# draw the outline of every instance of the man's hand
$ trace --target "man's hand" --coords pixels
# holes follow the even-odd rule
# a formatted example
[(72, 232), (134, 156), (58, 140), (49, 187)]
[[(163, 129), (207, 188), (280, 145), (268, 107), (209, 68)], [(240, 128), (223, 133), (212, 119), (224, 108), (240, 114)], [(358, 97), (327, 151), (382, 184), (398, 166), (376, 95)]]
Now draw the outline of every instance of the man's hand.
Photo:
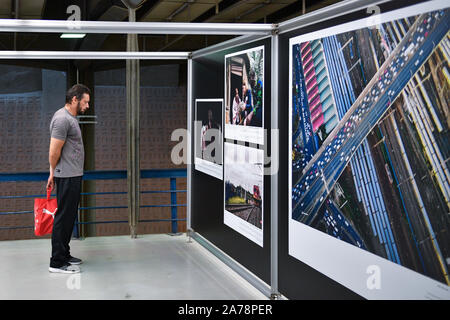
[(245, 118), (244, 122), (244, 126), (246, 126), (250, 124), (252, 120), (254, 113), (253, 111)]
[(54, 178), (53, 174), (50, 174), (49, 179), (48, 177), (47, 187), (47, 191), (48, 189), (53, 190), (54, 186)]

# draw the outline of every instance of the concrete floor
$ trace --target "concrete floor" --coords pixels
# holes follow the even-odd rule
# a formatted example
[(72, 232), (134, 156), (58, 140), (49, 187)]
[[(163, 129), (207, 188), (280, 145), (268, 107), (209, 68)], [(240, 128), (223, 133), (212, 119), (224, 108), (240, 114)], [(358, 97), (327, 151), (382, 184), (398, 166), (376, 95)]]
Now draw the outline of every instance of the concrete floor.
[(0, 241), (0, 299), (68, 299), (72, 300), (83, 299), (114, 299), (209, 300), (268, 300), (265, 296), (194, 240), (189, 244), (185, 235), (178, 236), (162, 235), (145, 235), (133, 240), (128, 236), (96, 237), (70, 241), (71, 254), (84, 260), (81, 266), (81, 273), (72, 275), (49, 273), (48, 269), (51, 250), (51, 243), (49, 239), (6, 241)]

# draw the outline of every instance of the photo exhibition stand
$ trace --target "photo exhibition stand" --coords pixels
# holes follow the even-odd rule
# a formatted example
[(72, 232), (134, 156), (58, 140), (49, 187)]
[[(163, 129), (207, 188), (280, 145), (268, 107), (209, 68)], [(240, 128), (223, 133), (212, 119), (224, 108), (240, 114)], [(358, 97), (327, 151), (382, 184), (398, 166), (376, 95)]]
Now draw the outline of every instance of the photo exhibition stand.
[[(305, 261), (291, 254), (290, 205), (290, 155), (289, 142), (292, 138), (290, 129), (289, 98), (293, 90), (290, 86), (290, 53), (291, 39), (348, 23), (380, 16), (416, 5), (427, 5), (422, 1), (347, 0), (276, 25), (250, 24), (103, 22), (84, 21), (77, 24), (77, 32), (88, 33), (171, 34), (218, 34), (241, 35), (237, 38), (194, 52), (36, 52), (0, 51), (0, 59), (166, 59), (187, 60), (187, 128), (189, 135), (187, 146), (187, 236), (201, 244), (268, 297), (272, 299), (378, 299), (427, 298), (427, 294), (442, 290), (441, 298), (449, 299), (448, 284), (427, 284), (425, 277), (399, 265), (398, 270), (424, 281), (424, 286), (410, 292), (393, 292), (383, 287), (373, 290), (359, 289), (358, 280), (366, 286), (366, 279), (346, 279), (353, 276), (341, 267), (350, 262), (340, 263), (337, 256), (335, 272), (326, 271), (314, 261)], [(197, 100), (223, 100), (222, 114), (221, 137), (223, 179), (195, 169), (194, 144), (199, 143), (195, 125), (196, 120), (209, 121), (208, 112), (196, 113)], [(74, 26), (66, 21), (17, 20), (1, 19), (0, 30), (4, 32), (65, 32)], [(234, 111), (232, 90), (236, 89), (236, 100), (245, 108), (245, 86), (251, 87), (252, 100), (262, 102), (259, 108), (248, 109), (241, 121), (252, 121), (247, 115), (260, 113), (261, 122), (249, 129), (239, 125), (233, 116), (243, 114)], [(256, 172), (252, 181), (235, 182), (242, 167), (249, 172)], [(232, 149), (241, 150), (234, 158), (243, 158), (244, 162), (228, 163), (225, 152)], [(428, 1), (433, 7), (445, 9), (445, 1)], [(230, 211), (245, 213), (245, 218), (232, 214), (225, 218)], [(309, 249), (320, 257), (320, 246)], [(204, 114), (205, 119), (196, 119), (196, 114)], [(314, 238), (320, 232), (313, 229)], [(396, 279), (387, 278), (395, 285)], [(364, 252), (361, 259), (369, 256)]]

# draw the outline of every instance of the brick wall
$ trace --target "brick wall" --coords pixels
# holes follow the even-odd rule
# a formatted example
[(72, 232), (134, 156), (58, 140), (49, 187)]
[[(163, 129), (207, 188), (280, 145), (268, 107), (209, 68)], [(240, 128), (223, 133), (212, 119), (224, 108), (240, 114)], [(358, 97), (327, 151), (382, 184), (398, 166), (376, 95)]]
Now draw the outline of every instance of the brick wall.
[[(171, 150), (175, 143), (170, 141), (171, 132), (178, 128), (186, 128), (186, 88), (180, 87), (142, 87), (140, 98), (140, 162), (141, 170), (154, 169), (181, 168), (172, 163), (170, 156)], [(96, 147), (95, 164), (97, 170), (126, 170), (127, 162), (126, 139), (126, 87), (97, 86), (95, 90), (95, 112), (97, 116), (96, 134), (95, 143)], [(129, 234), (129, 228), (128, 223), (113, 224), (98, 224), (96, 228), (96, 235), (118, 235)], [(97, 192), (127, 192), (127, 180), (105, 180), (96, 182)], [(96, 210), (96, 221), (110, 221), (115, 220), (128, 221), (128, 214), (127, 209)], [(168, 219), (172, 216), (170, 208), (142, 208), (140, 212), (140, 219), (144, 220), (157, 219)], [(151, 233), (166, 233), (171, 231), (170, 222), (152, 222), (140, 224), (138, 232), (142, 234)], [(141, 179), (141, 191), (170, 190), (170, 184), (169, 179)], [(96, 206), (123, 206), (127, 204), (127, 195), (103, 195), (96, 197)], [(170, 193), (161, 194), (145, 194), (141, 196), (141, 205), (170, 205)], [(177, 189), (187, 190), (186, 179), (177, 179)], [(186, 204), (186, 193), (179, 193), (177, 197), (179, 203)], [(178, 218), (186, 218), (186, 208), (178, 208)], [(179, 223), (179, 231), (185, 231), (185, 223)]]
[[(46, 112), (40, 108), (42, 95), (40, 91), (21, 95), (13, 94), (0, 95), (0, 172), (4, 173), (25, 172), (35, 172), (48, 170), (48, 166), (43, 159), (48, 157), (49, 132), (44, 129), (44, 124), (49, 123), (51, 112)], [(21, 183), (9, 182), (0, 184), (0, 196), (9, 196), (41, 194), (45, 192), (44, 183), (32, 182)], [(33, 211), (33, 198), (25, 199), (0, 199), (0, 212)], [(0, 215), (0, 227), (14, 227), (25, 226), (30, 227), (34, 225), (33, 215), (28, 213), (13, 215)], [(33, 228), (0, 230), (0, 240), (11, 239), (26, 239), (33, 235)]]
[[(0, 94), (0, 173), (35, 172), (48, 172), (49, 122), (54, 112), (63, 105), (64, 91), (60, 92), (56, 101), (48, 93), (52, 88), (23, 94)], [(186, 87), (141, 87), (141, 147), (140, 151), (141, 161), (141, 169), (180, 168), (172, 163), (170, 159), (171, 148), (177, 143), (170, 141), (171, 132), (177, 128), (186, 128)], [(96, 86), (95, 91), (95, 112), (97, 116), (95, 143), (96, 152), (95, 162), (96, 170), (126, 170), (126, 87), (112, 86)], [(35, 238), (32, 228), (4, 230), (1, 227), (30, 227), (34, 226), (33, 213), (11, 215), (0, 214), (0, 240), (26, 239)], [(17, 182), (0, 183), (0, 196), (11, 196), (45, 194), (45, 181), (40, 182)], [(0, 199), (0, 212), (29, 211), (33, 210), (33, 197), (24, 199)], [(118, 224), (96, 224), (96, 236), (129, 234), (128, 222)], [(96, 192), (127, 192), (126, 180), (96, 181)], [(121, 220), (128, 220), (127, 209), (96, 210), (96, 221)], [(127, 195), (105, 195), (96, 197), (96, 206), (122, 206), (127, 204)], [(142, 223), (139, 227), (138, 233), (163, 233), (170, 232), (170, 222), (158, 222), (156, 223)], [(142, 208), (141, 219), (168, 219), (171, 215), (170, 208)], [(170, 190), (169, 179), (142, 179), (141, 190)], [(142, 195), (141, 200), (142, 205), (170, 204), (170, 193)], [(186, 189), (186, 179), (177, 179), (177, 189)], [(186, 193), (178, 193), (178, 203), (186, 203)], [(178, 208), (178, 218), (186, 218), (186, 208)], [(179, 224), (179, 231), (185, 231), (185, 222)]]

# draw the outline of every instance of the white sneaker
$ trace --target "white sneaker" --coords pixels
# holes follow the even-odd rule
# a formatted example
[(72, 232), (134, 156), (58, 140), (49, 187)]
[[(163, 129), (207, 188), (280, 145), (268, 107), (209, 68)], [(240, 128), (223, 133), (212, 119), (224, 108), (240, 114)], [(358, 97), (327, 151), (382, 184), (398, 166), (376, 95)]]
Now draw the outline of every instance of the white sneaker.
[(74, 266), (70, 264), (67, 264), (59, 268), (49, 267), (49, 272), (56, 273), (62, 273), (69, 274), (80, 273), (80, 268), (76, 266)]

